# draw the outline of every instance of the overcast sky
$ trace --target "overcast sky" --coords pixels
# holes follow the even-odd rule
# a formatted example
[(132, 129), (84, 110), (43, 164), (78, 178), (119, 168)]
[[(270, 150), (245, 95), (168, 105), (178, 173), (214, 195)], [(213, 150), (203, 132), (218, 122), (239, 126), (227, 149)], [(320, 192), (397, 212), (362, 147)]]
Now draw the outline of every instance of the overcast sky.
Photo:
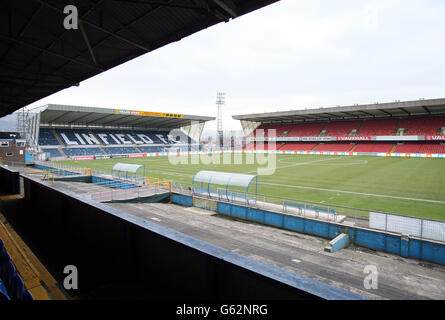
[[(227, 93), (223, 121), (224, 128), (228, 130), (241, 129), (239, 122), (231, 119), (232, 115), (239, 114), (368, 103), (445, 97), (445, 0), (393, 0), (371, 1), (345, 0), (282, 0), (276, 3), (226, 23), (219, 24), (126, 63), (81, 83), (79, 87), (67, 89), (34, 103), (32, 107), (53, 103), (216, 116), (216, 92), (222, 91)], [(206, 129), (216, 129), (216, 120), (206, 125)]]

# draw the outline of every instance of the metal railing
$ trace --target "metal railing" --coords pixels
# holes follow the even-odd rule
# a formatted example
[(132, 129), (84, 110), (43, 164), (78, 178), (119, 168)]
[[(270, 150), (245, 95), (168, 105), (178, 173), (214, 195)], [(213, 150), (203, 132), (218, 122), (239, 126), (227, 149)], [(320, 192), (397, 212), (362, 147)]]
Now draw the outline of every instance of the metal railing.
[[(318, 219), (340, 223), (351, 226), (356, 226), (370, 229), (414, 236), (421, 238), (445, 242), (445, 221), (418, 218), (397, 214), (338, 205), (326, 204), (303, 200), (260, 194), (250, 195), (245, 192), (222, 189), (192, 188), (191, 186), (180, 182), (140, 176), (126, 179), (124, 181), (140, 186), (154, 186), (183, 194), (207, 198), (229, 203), (238, 204), (254, 208)], [(114, 190), (103, 192), (103, 196), (117, 200), (121, 197), (125, 197), (136, 192), (144, 192), (139, 188), (134, 189)], [(86, 168), (74, 167), (48, 161), (41, 164), (56, 169), (85, 174)], [(399, 221), (399, 223), (376, 223), (370, 216), (374, 218), (379, 215), (388, 221)], [(110, 177), (110, 174), (105, 171), (93, 169), (90, 174), (98, 176)], [(410, 226), (410, 223), (416, 225), (416, 227)], [(101, 195), (97, 195), (99, 200)]]
[(120, 201), (125, 200), (139, 199), (147, 197), (153, 195), (161, 193), (165, 193), (169, 192), (171, 195), (171, 183), (167, 184), (166, 182), (161, 183), (155, 182), (136, 188), (126, 189), (112, 189), (108, 191), (97, 192), (88, 195), (92, 200), (100, 202)]
[[(445, 242), (445, 221), (418, 218), (372, 210), (361, 209), (345, 206), (323, 204), (309, 201), (259, 194), (254, 197), (250, 196), (245, 192), (232, 191), (223, 189), (210, 190), (210, 195), (207, 189), (202, 190), (195, 188), (190, 194), (194, 196), (207, 198), (254, 208), (311, 218), (340, 223), (350, 226), (356, 226), (373, 230), (383, 231), (403, 235), (414, 236), (420, 238)], [(380, 223), (375, 222), (376, 216), (380, 216)]]
[(35, 165), (40, 165), (45, 167), (49, 167), (53, 169), (56, 174), (62, 174), (65, 172), (69, 172), (74, 174), (83, 175), (87, 174), (87, 171), (92, 169), (87, 168), (77, 167), (72, 166), (54, 162), (50, 161), (35, 161)]
[(25, 174), (30, 175), (38, 175), (41, 180), (47, 181), (53, 184), (54, 184), (54, 177), (55, 175), (53, 170), (33, 170), (35, 171), (31, 171), (25, 172)]

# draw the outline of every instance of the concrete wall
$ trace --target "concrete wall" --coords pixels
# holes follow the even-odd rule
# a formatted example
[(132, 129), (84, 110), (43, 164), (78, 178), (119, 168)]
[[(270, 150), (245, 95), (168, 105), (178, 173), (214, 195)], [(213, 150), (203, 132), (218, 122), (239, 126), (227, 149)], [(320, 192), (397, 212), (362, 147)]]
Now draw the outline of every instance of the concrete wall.
[[(229, 203), (218, 202), (217, 207), (217, 212), (231, 217), (253, 221), (285, 229), (323, 237), (331, 240), (341, 233), (348, 233), (350, 242), (357, 245), (416, 259), (423, 260), (445, 265), (445, 244), (430, 240), (426, 240), (415, 238), (408, 238), (397, 234), (355, 227), (346, 226), (332, 222), (326, 222), (304, 217), (290, 215), (262, 210)], [(173, 196), (173, 202), (181, 204), (191, 203), (187, 196), (182, 195), (180, 198)]]

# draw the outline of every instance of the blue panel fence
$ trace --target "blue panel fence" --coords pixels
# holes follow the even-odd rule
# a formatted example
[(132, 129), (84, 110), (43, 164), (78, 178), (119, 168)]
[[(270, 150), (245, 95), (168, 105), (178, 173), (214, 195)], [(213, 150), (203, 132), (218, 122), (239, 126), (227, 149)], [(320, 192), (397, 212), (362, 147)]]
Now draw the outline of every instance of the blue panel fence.
[[(348, 226), (329, 221), (321, 221), (306, 217), (290, 215), (253, 208), (225, 202), (217, 202), (217, 212), (234, 218), (249, 220), (289, 230), (332, 239), (342, 233), (348, 233), (350, 241), (356, 245), (366, 247), (380, 251), (387, 252), (411, 258), (434, 262), (440, 264), (445, 265), (445, 244), (438, 242), (409, 237), (376, 230), (371, 230), (359, 227), (352, 226)], [(193, 206), (192, 196), (173, 194), (172, 201), (179, 204), (189, 206)]]

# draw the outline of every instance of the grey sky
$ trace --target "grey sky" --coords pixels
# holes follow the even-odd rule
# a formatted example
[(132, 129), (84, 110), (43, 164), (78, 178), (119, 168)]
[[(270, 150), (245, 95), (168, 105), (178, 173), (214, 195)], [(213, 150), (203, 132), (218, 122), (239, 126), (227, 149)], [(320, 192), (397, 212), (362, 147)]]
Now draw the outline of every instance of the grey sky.
[[(308, 1), (282, 0), (276, 3), (226, 23), (222, 23), (138, 58), (81, 83), (79, 87), (67, 89), (34, 103), (32, 107), (53, 103), (207, 115), (216, 116), (216, 91), (227, 92), (223, 123), (226, 129), (240, 129), (240, 124), (230, 117), (237, 114), (366, 103), (445, 97), (445, 0), (398, 0), (370, 1), (346, 0), (314, 0)], [(205, 129), (216, 129), (215, 121), (207, 125)]]

